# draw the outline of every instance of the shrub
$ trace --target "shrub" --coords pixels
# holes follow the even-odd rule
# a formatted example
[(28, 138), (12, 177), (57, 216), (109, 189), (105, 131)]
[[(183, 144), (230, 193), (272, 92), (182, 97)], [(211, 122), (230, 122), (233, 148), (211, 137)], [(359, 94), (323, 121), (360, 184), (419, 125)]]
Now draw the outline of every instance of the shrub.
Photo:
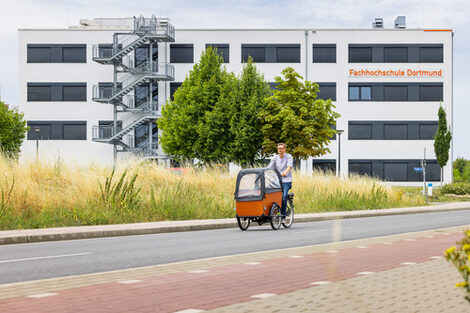
[(470, 303), (470, 296), (469, 275), (470, 267), (469, 269), (470, 261), (470, 230), (466, 230), (464, 233), (465, 237), (459, 242), (457, 242), (457, 247), (455, 246), (450, 247), (445, 253), (445, 256), (447, 260), (453, 263), (463, 277), (464, 281), (456, 284), (456, 286), (464, 289), (466, 293), (465, 299)]
[(461, 182), (460, 183), (456, 183), (450, 184), (445, 185), (440, 188), (441, 194), (448, 194), (463, 195), (470, 194), (470, 184)]

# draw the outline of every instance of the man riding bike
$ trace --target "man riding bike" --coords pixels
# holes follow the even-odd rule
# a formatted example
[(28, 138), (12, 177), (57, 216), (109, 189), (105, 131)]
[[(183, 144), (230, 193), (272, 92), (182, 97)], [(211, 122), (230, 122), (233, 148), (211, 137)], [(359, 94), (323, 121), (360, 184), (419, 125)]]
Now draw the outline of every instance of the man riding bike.
[(293, 167), (293, 158), (291, 154), (286, 153), (286, 145), (283, 143), (278, 143), (277, 146), (278, 155), (277, 155), (269, 162), (268, 168), (274, 168), (278, 170), (281, 174), (282, 178), (283, 190), (281, 212), (282, 216), (282, 220), (284, 220), (286, 215), (286, 210), (288, 193), (292, 186), (292, 173), (291, 171)]

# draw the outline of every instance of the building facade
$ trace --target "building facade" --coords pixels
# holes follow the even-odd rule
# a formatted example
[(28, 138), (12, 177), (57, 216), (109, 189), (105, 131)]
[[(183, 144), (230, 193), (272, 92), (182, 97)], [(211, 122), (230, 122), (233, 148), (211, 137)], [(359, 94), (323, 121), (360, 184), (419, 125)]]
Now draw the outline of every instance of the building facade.
[[(222, 55), (228, 71), (240, 73), (244, 61), (251, 55), (267, 81), (273, 82), (285, 67), (291, 66), (307, 80), (317, 82), (320, 87), (319, 97), (326, 99), (331, 98), (340, 114), (336, 128), (345, 131), (331, 141), (329, 154), (301, 162), (301, 170), (308, 173), (317, 168), (339, 171), (344, 175), (355, 172), (379, 177), (394, 183), (416, 185), (421, 183), (423, 174), (418, 172), (422, 159), (426, 158), (426, 179), (438, 183), (441, 178), (441, 171), (436, 161), (433, 146), (433, 136), (437, 128), (437, 113), (440, 105), (446, 110), (450, 129), (452, 130), (452, 42), (453, 34), (451, 30), (394, 28), (340, 29), (176, 29), (172, 38), (148, 40), (132, 46), (125, 36), (113, 40), (115, 33), (132, 33), (135, 29), (135, 19), (96, 19), (81, 21), (80, 25), (64, 29), (19, 29), (19, 106), (31, 128), (22, 148), (22, 158), (34, 157), (37, 152), (35, 140), (39, 139), (39, 157), (68, 159), (83, 163), (95, 162), (112, 164), (115, 155), (120, 159), (133, 155), (156, 158), (166, 157), (157, 144), (158, 129), (154, 121), (158, 118), (161, 108), (181, 84), (207, 46), (215, 46)], [(138, 71), (144, 63), (167, 64), (165, 79), (156, 77), (160, 69), (145, 75)], [(452, 180), (452, 147), (450, 162), (443, 169), (445, 183)], [(119, 58), (120, 67), (109, 60), (117, 53), (124, 55)], [(140, 77), (154, 78), (135, 85), (129, 84)], [(118, 101), (112, 100), (113, 95), (118, 95)]]

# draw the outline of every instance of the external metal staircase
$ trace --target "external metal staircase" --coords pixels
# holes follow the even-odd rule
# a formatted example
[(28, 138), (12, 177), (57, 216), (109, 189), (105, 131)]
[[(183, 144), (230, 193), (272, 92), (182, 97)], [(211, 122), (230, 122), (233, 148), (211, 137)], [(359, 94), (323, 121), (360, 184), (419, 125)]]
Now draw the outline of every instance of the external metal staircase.
[[(93, 45), (93, 60), (103, 65), (114, 65), (114, 82), (105, 88), (99, 84), (93, 86), (92, 97), (94, 101), (113, 105), (114, 109), (113, 123), (106, 125), (94, 125), (92, 131), (93, 141), (114, 144), (114, 157), (116, 161), (117, 152), (132, 152), (147, 158), (158, 158), (158, 143), (154, 139), (152, 133), (153, 124), (158, 119), (161, 106), (154, 98), (153, 93), (154, 87), (161, 81), (174, 81), (174, 66), (166, 62), (168, 55), (164, 55), (164, 60), (154, 59), (152, 53), (159, 43), (174, 42), (175, 30), (167, 19), (157, 19), (153, 15), (149, 20), (142, 16), (134, 20), (134, 27), (132, 32), (114, 34), (112, 48), (104, 50), (101, 44)], [(136, 145), (133, 134), (137, 127), (148, 124), (147, 140)], [(139, 94), (140, 99), (137, 104), (137, 89), (140, 87), (148, 88), (148, 93), (143, 102)], [(137, 55), (137, 49), (149, 49), (145, 60), (141, 60), (141, 55)]]

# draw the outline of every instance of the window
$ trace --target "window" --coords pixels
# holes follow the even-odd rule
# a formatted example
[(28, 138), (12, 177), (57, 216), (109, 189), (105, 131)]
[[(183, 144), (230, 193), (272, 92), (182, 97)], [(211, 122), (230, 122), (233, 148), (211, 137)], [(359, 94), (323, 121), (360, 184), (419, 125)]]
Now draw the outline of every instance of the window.
[[(349, 172), (352, 174), (359, 174), (373, 176), (383, 180), (396, 181), (423, 181), (423, 173), (416, 173), (412, 168), (420, 166), (420, 160), (349, 160)], [(440, 168), (436, 160), (427, 160), (426, 167), (426, 179), (429, 181), (440, 181)]]
[(420, 52), (419, 50), (420, 56), (420, 62), (425, 63), (443, 63), (443, 49), (442, 44), (441, 46), (431, 47), (420, 47)]
[(86, 63), (86, 44), (27, 44), (27, 62), (30, 63)]
[[(51, 139), (51, 125), (49, 124), (42, 124), (32, 123), (28, 122), (28, 125), (30, 128), (27, 134), (27, 140), (35, 140), (37, 139), (42, 140), (46, 140)], [(38, 132), (36, 131), (39, 130)]]
[(242, 47), (242, 60), (243, 62), (247, 62), (250, 55), (252, 57), (254, 62), (259, 63), (264, 63), (265, 61), (265, 48), (263, 47)]
[(39, 85), (41, 84), (36, 85), (32, 85), (28, 84), (27, 91), (27, 101), (50, 101), (51, 99), (51, 86), (49, 85)]
[(242, 44), (242, 62), (247, 62), (250, 55), (255, 63), (300, 63), (300, 44)]
[(349, 47), (349, 63), (368, 63), (372, 62), (372, 48), (368, 47)]
[(336, 44), (314, 44), (313, 47), (313, 63), (336, 63)]
[(389, 63), (404, 63), (408, 62), (408, 48), (406, 47), (384, 47), (384, 62)]
[(113, 54), (113, 45), (111, 44), (100, 44), (98, 45), (99, 53), (98, 51), (100, 59), (101, 58), (110, 58)]
[(359, 100), (371, 100), (371, 87), (369, 86), (350, 86), (349, 89), (349, 99), (350, 101)]
[(170, 47), (170, 63), (193, 63), (193, 44), (171, 44)]
[(174, 94), (176, 91), (182, 84), (181, 82), (171, 82), (170, 85), (170, 98), (173, 102), (174, 98)]
[(348, 132), (349, 136), (349, 139), (372, 139), (372, 125), (370, 124), (349, 124)]
[(383, 167), (384, 165), (384, 174), (383, 178), (386, 180), (393, 181), (407, 181), (408, 179), (408, 166), (407, 162), (402, 162), (398, 163), (392, 162), (384, 162)]
[[(28, 125), (31, 129), (28, 131), (27, 140), (36, 140), (36, 138), (43, 140), (86, 140), (86, 121), (28, 121)], [(39, 127), (39, 132), (34, 131)]]
[(86, 48), (84, 47), (64, 47), (62, 50), (62, 57), (63, 63), (86, 63)]
[[(144, 145), (149, 142), (148, 132), (149, 126), (147, 123), (137, 127), (134, 132), (135, 138), (135, 146), (138, 147)], [(152, 142), (158, 142), (158, 128), (156, 123), (152, 123)]]
[(276, 59), (277, 63), (300, 63), (300, 46), (296, 47), (277, 47), (276, 50), (276, 54), (277, 58)]
[[(114, 131), (114, 121), (110, 120), (108, 121), (99, 121), (99, 133), (98, 138), (111, 138)], [(116, 128), (116, 133), (122, 130), (122, 121), (117, 121)]]
[[(147, 103), (149, 99), (150, 95), (150, 87), (147, 83), (146, 85), (139, 86), (134, 88), (134, 93), (135, 107), (137, 108), (143, 104)], [(156, 84), (152, 85), (152, 99), (154, 103), (158, 103), (158, 86), (159, 85)]]
[(27, 83), (27, 101), (86, 101), (86, 83)]
[(229, 44), (206, 44), (206, 50), (208, 47), (212, 47), (212, 48), (217, 50), (217, 54), (221, 56), (222, 57), (224, 61), (222, 62), (227, 63), (229, 63)]
[(51, 63), (51, 48), (47, 47), (28, 47), (27, 50), (27, 63)]
[(393, 85), (385, 85), (384, 88), (384, 100), (387, 101), (407, 101), (408, 99), (408, 90), (407, 86)]
[(384, 139), (408, 139), (408, 125), (406, 124), (384, 124)]
[(336, 172), (336, 160), (334, 159), (313, 159), (312, 162), (313, 170), (315, 171), (332, 172)]
[(64, 85), (66, 86), (63, 86), (63, 101), (86, 101), (86, 85), (68, 86)]
[(66, 140), (86, 140), (86, 124), (63, 124), (63, 139)]
[(438, 123), (436, 122), (432, 124), (420, 124), (419, 127), (419, 138), (423, 140), (429, 140), (433, 139), (438, 127)]
[(419, 89), (419, 100), (422, 101), (442, 101), (443, 99), (443, 88), (442, 84), (438, 85), (430, 85), (424, 86), (426, 85), (421, 85)]
[(319, 87), (319, 93), (317, 94), (317, 98), (325, 100), (330, 99), (333, 101), (336, 101), (336, 83), (318, 83)]

